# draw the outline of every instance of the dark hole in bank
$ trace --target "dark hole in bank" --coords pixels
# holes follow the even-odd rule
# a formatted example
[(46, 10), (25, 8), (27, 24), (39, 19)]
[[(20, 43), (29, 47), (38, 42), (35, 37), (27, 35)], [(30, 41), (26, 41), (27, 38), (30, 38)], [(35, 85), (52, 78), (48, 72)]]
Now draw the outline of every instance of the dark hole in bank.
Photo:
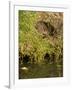
[(29, 55), (25, 55), (23, 58), (23, 63), (25, 64), (29, 62), (30, 60), (30, 56)]
[(47, 52), (44, 57), (44, 59), (46, 62), (50, 62), (50, 56)]
[(46, 53), (44, 57), (44, 61), (50, 63), (55, 63), (55, 60), (56, 58), (54, 53), (50, 54)]

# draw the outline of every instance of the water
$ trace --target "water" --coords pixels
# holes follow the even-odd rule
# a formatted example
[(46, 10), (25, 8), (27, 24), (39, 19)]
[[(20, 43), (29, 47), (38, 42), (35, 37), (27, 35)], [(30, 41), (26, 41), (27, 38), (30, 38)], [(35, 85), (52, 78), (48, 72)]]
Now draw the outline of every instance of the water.
[[(63, 75), (63, 70), (62, 65), (56, 65), (55, 63), (49, 64), (51, 63), (46, 63), (42, 64), (38, 65), (40, 64), (25, 64), (19, 65), (19, 79), (26, 79), (39, 78), (45, 78), (58, 77), (62, 77)], [(25, 67), (28, 69), (24, 70), (26, 69), (22, 69), (20, 68)]]

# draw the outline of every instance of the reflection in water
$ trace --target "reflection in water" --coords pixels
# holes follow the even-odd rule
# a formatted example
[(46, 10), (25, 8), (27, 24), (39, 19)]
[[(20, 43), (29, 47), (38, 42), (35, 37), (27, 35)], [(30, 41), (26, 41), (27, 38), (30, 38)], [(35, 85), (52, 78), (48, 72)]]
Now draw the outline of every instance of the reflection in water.
[(28, 79), (32, 78), (30, 79), (35, 78), (42, 78), (55, 77), (62, 77), (63, 76), (63, 72), (62, 69), (63, 71), (62, 65), (58, 65), (58, 66), (54, 63), (51, 64), (45, 63), (40, 65), (36, 64), (25, 64), (19, 65), (19, 79)]

